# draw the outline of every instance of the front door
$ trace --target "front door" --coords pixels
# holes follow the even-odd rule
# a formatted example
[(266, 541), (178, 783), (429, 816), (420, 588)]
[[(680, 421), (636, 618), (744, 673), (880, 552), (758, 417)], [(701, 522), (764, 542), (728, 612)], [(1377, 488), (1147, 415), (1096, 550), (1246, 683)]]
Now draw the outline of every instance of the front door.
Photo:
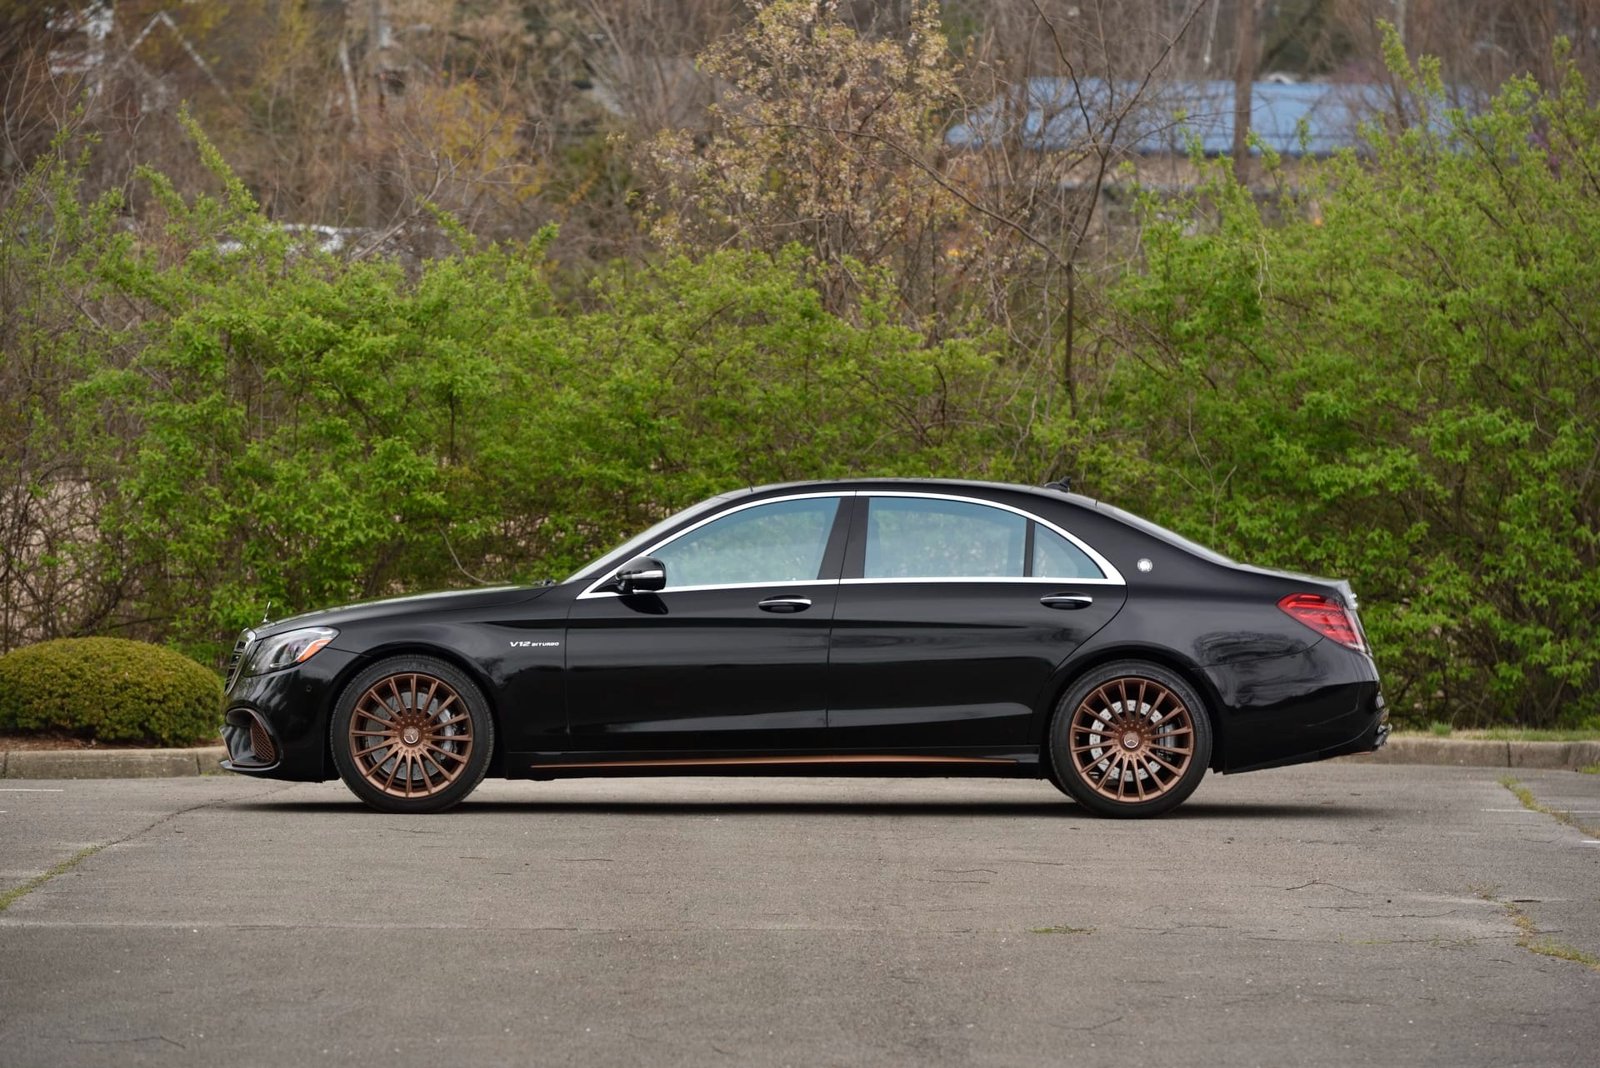
[(567, 637), (568, 719), (572, 748), (599, 751), (805, 748), (824, 741), (828, 644), (846, 532), (840, 496), (807, 495), (743, 506), (678, 533), (644, 553), (665, 565), (666, 587), (656, 593), (585, 592), (573, 604)]

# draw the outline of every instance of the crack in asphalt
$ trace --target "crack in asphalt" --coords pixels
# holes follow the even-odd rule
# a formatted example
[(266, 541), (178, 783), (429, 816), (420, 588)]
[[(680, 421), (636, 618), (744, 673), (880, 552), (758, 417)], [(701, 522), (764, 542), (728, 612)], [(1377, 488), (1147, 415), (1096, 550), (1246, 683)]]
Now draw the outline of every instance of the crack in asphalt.
[[(1600, 972), (1600, 958), (1579, 948), (1550, 937), (1554, 932), (1541, 929), (1522, 904), (1544, 903), (1539, 898), (1502, 898), (1491, 888), (1478, 887), (1476, 892), (1481, 899), (1499, 907), (1517, 930), (1516, 944), (1529, 952), (1578, 964), (1592, 971)], [(1526, 810), (1548, 816), (1558, 823), (1587, 836), (1600, 838), (1600, 828), (1578, 821), (1570, 811), (1553, 808), (1540, 802), (1529, 788), (1516, 778), (1506, 775), (1498, 780), (1499, 785), (1512, 793)]]
[[(165, 814), (143, 827), (106, 842), (92, 844), (81, 849), (70, 858), (49, 868), (18, 885), (0, 893), (0, 913), (4, 913), (15, 903), (56, 878), (71, 871), (87, 859), (103, 851), (136, 839), (185, 814), (237, 800), (239, 798), (218, 798), (190, 805)], [(248, 795), (251, 799), (269, 797), (295, 787), (299, 783), (289, 783), (276, 788)]]

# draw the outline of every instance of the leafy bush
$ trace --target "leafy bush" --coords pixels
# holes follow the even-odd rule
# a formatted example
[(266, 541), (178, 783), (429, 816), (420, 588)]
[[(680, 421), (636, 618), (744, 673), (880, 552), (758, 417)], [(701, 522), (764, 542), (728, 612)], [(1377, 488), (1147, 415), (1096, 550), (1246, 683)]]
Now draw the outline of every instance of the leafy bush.
[[(1510, 722), (1539, 727), (1571, 726), (1600, 711), (1600, 434), (1600, 185), (1600, 111), (1571, 70), (1549, 94), (1527, 79), (1510, 82), (1491, 106), (1474, 115), (1432, 106), (1430, 121), (1372, 136), (1369, 157), (1346, 156), (1297, 179), (1305, 194), (1284, 199), (1275, 222), (1223, 174), (1185, 204), (1162, 203), (1145, 225), (1147, 269), (1120, 284), (1115, 299), (1133, 328), (1109, 404), (1134, 415), (1150, 466), (1135, 506), (1246, 560), (1349, 577), (1363, 598), (1363, 616), (1395, 711), (1420, 726), (1435, 718), (1464, 728)], [(1435, 70), (1412, 71), (1393, 41), (1391, 60), (1425, 113), (1443, 94)]]
[(176, 652), (144, 643), (111, 637), (53, 640), (15, 650), (0, 659), (0, 729), (69, 731), (104, 741), (144, 741), (175, 746), (214, 736), (220, 728), (222, 688), (216, 674)]
[(183, 198), (161, 174), (145, 171), (134, 191), (91, 198), (63, 140), (0, 207), (0, 651), (46, 635), (114, 630), (220, 659), (236, 629), (262, 617), (393, 592), (554, 576), (679, 506), (738, 485), (846, 474), (970, 476), (1031, 481), (1070, 472), (1081, 487), (1253, 562), (1348, 577), (1357, 586), (1392, 708), (1414, 724), (1576, 726), (1600, 713), (1600, 283), (1600, 112), (1575, 74), (1549, 91), (1519, 80), (1474, 115), (1442, 110), (1436, 74), (1412, 70), (1392, 40), (1396, 76), (1412, 85), (1406, 121), (1373, 135), (1369, 152), (1279, 172), (1284, 198), (1264, 206), (1217, 167), (1216, 180), (1188, 196), (1151, 197), (1141, 235), (1142, 264), (1070, 316), (1062, 348), (1027, 344), (1002, 304), (968, 317), (918, 316), (886, 257), (735, 248), (620, 262), (574, 285), (574, 267), (551, 260), (549, 230), (524, 243), (479, 244), (439, 218), (456, 251), (424, 261), (326, 255), (269, 220), (197, 129), (192, 131), (217, 193)]
[[(455, 229), (458, 251), (418, 263), (325, 255), (271, 223), (196, 130), (197, 143), (222, 191), (184, 200), (159, 173), (143, 172), (144, 187), (165, 224), (160, 233), (114, 226), (115, 191), (86, 214), (71, 165), (40, 169), (33, 203), (12, 222), (36, 290), (72, 292), (98, 310), (93, 318), (61, 309), (21, 347), (51, 344), (89, 357), (51, 357), (50, 411), (34, 419), (26, 449), (0, 450), (0, 488), (15, 483), (19, 499), (46, 502), (29, 515), (56, 515), (81, 485), (97, 492), (46, 562), (21, 559), (11, 573), (62, 572), (61, 586), (95, 593), (38, 620), (31, 634), (120, 627), (133, 636), (169, 642), (200, 659), (220, 658), (233, 632), (262, 616), (413, 589), (557, 576), (670, 511), (734, 486), (851, 472), (1003, 474), (1015, 465), (1017, 429), (1039, 418), (994, 338), (933, 338), (899, 323), (892, 277), (859, 267), (853, 297), (828, 306), (818, 268), (797, 252), (728, 252), (604, 270), (579, 292), (553, 293), (547, 231), (522, 244), (481, 245)], [(73, 218), (78, 251), (65, 263), (49, 238)], [(14, 542), (24, 548), (44, 540), (22, 523)]]

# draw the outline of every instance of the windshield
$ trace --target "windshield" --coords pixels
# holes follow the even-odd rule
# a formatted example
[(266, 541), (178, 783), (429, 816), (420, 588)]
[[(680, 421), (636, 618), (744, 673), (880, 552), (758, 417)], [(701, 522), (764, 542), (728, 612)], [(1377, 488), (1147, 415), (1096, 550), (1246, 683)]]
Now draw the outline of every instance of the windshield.
[(612, 568), (630, 559), (671, 529), (689, 519), (719, 506), (732, 498), (752, 491), (745, 489), (725, 493), (698, 503), (669, 516), (586, 564), (563, 580), (563, 584), (583, 579), (599, 577)]

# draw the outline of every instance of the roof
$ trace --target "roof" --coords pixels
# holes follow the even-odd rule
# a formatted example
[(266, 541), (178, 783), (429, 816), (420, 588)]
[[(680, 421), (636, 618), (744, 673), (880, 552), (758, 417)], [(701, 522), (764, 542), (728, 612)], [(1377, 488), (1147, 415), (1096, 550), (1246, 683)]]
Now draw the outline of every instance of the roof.
[[(1091, 122), (1098, 128), (1140, 90), (1137, 82), (1040, 77), (981, 106), (948, 131), (945, 143), (954, 148), (981, 148), (992, 141), (1015, 136), (1027, 147), (1042, 151), (1061, 151), (1087, 142)], [(1251, 98), (1251, 131), (1267, 146), (1285, 157), (1328, 156), (1359, 143), (1359, 125), (1394, 105), (1387, 88), (1369, 83), (1305, 83), (1255, 82)], [(1233, 149), (1234, 87), (1231, 81), (1175, 81), (1147, 88), (1142, 104), (1129, 115), (1117, 139), (1123, 151), (1144, 155), (1186, 155), (1193, 139), (1206, 156), (1226, 155)]]
[(957, 478), (878, 476), (860, 476), (835, 479), (804, 480), (761, 485), (727, 492), (718, 496), (718, 500), (737, 496), (801, 491), (824, 492), (836, 490), (842, 492), (867, 491), (915, 491), (919, 489), (957, 494), (962, 490), (1028, 494), (1069, 501), (1083, 507), (1094, 508), (1098, 502), (1081, 494), (1061, 491), (1058, 487)]

